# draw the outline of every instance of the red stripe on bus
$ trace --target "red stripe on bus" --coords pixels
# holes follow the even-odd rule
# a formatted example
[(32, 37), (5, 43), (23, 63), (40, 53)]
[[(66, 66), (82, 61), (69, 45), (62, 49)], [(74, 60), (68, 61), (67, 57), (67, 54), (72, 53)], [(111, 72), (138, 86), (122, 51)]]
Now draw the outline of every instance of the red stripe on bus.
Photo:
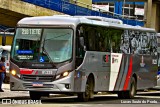
[(21, 69), (20, 72), (20, 74), (32, 74), (33, 70), (27, 69)]
[(35, 75), (39, 74), (38, 73), (38, 71), (36, 71)]
[(132, 70), (132, 65), (133, 67), (132, 62), (132, 57), (131, 55), (130, 60), (129, 67), (126, 77), (125, 83), (123, 89), (123, 90), (127, 90), (130, 78), (131, 78)]

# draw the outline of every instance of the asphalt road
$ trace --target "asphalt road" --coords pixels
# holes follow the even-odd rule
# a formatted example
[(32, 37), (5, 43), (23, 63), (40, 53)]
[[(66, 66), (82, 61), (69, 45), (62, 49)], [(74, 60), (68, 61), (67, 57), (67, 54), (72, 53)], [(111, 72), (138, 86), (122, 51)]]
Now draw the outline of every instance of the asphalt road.
[[(116, 94), (104, 95), (95, 95), (95, 98), (93, 100), (86, 102), (81, 102), (77, 100), (76, 96), (58, 97), (45, 97), (41, 99), (40, 103), (39, 103), (35, 105), (27, 105), (27, 107), (51, 107), (49, 106), (56, 107), (118, 107), (128, 107), (126, 106), (135, 107), (159, 107), (160, 105), (160, 91), (156, 91), (158, 92), (142, 92), (137, 94), (134, 99), (119, 99)], [(13, 97), (11, 98), (12, 102), (14, 99), (15, 101), (22, 100), (30, 100), (29, 98), (25, 97)], [(26, 107), (26, 105), (18, 104), (10, 105), (5, 104), (1, 104), (0, 106), (6, 107), (7, 106)], [(2, 98), (1, 101), (0, 103), (2, 103)]]

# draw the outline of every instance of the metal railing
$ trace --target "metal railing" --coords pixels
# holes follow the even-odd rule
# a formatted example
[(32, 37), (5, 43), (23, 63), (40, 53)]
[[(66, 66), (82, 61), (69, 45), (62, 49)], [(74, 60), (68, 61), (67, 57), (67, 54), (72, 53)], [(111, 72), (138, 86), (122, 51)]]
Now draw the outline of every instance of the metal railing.
[(0, 35), (5, 36), (5, 35), (9, 35), (13, 36), (14, 34), (14, 30), (13, 32), (14, 28), (6, 28), (5, 30), (0, 28)]
[[(69, 2), (67, 1), (69, 0), (21, 0), (25, 2), (26, 2), (39, 6), (50, 9), (55, 11), (62, 12), (62, 13), (74, 16), (75, 15), (79, 15), (96, 16), (100, 16), (105, 17), (118, 19), (122, 20), (124, 24), (127, 24), (135, 26), (137, 25), (142, 26), (144, 26), (144, 22), (139, 20), (138, 21), (136, 17), (130, 16), (122, 15), (111, 12), (106, 11), (105, 13), (101, 13), (102, 9), (98, 9), (99, 11), (92, 10), (93, 7), (91, 5), (79, 2), (77, 1), (79, 0), (75, 0), (75, 3), (73, 4)], [(79, 3), (87, 6), (84, 7), (78, 6), (76, 3)]]

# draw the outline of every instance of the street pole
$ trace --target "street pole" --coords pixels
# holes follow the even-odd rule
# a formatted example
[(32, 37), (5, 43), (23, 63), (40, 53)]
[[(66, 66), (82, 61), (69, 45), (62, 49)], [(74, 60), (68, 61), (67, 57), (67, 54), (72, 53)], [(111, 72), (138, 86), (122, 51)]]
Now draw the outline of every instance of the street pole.
[(2, 47), (4, 45), (3, 38), (4, 40), (5, 31), (4, 30), (0, 28), (0, 32), (3, 32), (2, 37), (2, 42), (1, 40), (2, 45), (1, 43)]

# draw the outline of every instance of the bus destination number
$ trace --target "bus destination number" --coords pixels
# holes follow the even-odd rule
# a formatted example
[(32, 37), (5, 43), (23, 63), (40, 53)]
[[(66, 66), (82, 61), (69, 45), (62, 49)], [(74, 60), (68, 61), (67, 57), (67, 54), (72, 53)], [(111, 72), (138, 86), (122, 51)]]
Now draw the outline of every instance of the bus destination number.
[(41, 33), (41, 29), (22, 29), (22, 35), (40, 35)]
[(48, 75), (52, 74), (52, 71), (42, 71), (42, 74), (47, 74)]

